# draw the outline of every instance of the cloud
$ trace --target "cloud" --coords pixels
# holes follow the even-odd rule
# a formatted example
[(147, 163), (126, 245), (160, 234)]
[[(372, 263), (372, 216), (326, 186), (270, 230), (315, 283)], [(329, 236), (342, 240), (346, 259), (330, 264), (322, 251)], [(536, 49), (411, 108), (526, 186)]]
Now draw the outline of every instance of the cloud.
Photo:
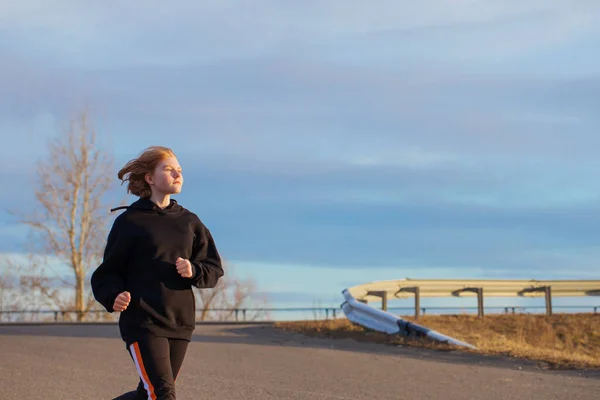
[[(236, 158), (273, 159), (322, 161), (340, 158), (352, 163), (430, 164), (456, 160), (473, 165), (495, 162), (509, 164), (545, 161), (595, 160), (593, 150), (600, 140), (595, 133), (600, 124), (594, 112), (600, 104), (595, 92), (600, 86), (598, 77), (577, 78), (540, 76), (536, 78), (510, 75), (469, 76), (448, 74), (406, 76), (393, 72), (382, 75), (375, 70), (348, 70), (319, 63), (291, 65), (282, 60), (262, 59), (251, 62), (232, 63), (208, 67), (190, 67), (173, 70), (165, 68), (135, 68), (118, 70), (72, 71), (69, 77), (74, 100), (79, 89), (87, 86), (92, 110), (103, 125), (103, 132), (114, 138), (119, 137), (119, 149), (124, 149), (164, 140), (165, 132), (170, 132), (169, 141), (175, 147)], [(47, 101), (55, 93), (66, 93), (71, 89), (61, 90), (62, 81), (55, 83), (50, 75), (35, 88), (39, 101), (11, 99), (14, 108), (24, 110), (22, 116), (40, 121), (45, 118), (55, 123), (45, 125), (58, 132), (60, 121), (66, 120), (76, 101), (64, 101), (69, 107), (57, 108)], [(11, 114), (12, 122), (6, 122), (18, 132), (33, 131), (34, 122), (26, 124)]]
[[(597, 38), (593, 13), (596, 3), (546, 2), (516, 3), (472, 1), (458, 5), (444, 0), (435, 6), (387, 1), (372, 5), (309, 2), (301, 6), (269, 2), (250, 7), (221, 3), (182, 2), (166, 11), (155, 2), (129, 2), (113, 8), (102, 4), (84, 5), (67, 1), (54, 4), (29, 0), (3, 6), (1, 25), (9, 38), (0, 43), (9, 61), (0, 67), (0, 82), (5, 89), (0, 101), (5, 114), (3, 125), (10, 127), (15, 136), (34, 129), (32, 120), (52, 120), (43, 125), (54, 130), (78, 104), (91, 104), (111, 135), (119, 138), (124, 157), (134, 151), (124, 150), (164, 140), (166, 131), (173, 146), (235, 158), (328, 160), (338, 157), (350, 163), (428, 165), (459, 159), (474, 165), (502, 158), (498, 163), (568, 157), (594, 159), (593, 148), (598, 144), (597, 91), (600, 84), (597, 75), (554, 74), (555, 62), (536, 63), (533, 76), (527, 66), (502, 64), (501, 69), (489, 63), (489, 53), (498, 55), (500, 45), (519, 46), (541, 38), (551, 43), (569, 38)], [(452, 68), (454, 56), (470, 68)], [(370, 62), (365, 64), (344, 56), (345, 52)], [(381, 52), (392, 54), (392, 59), (378, 56)], [(28, 30), (22, 29), (26, 17)]]
[[(248, 5), (237, 2), (176, 2), (167, 10), (157, 1), (135, 1), (109, 6), (103, 3), (85, 4), (71, 1), (43, 2), (35, 0), (26, 0), (0, 6), (0, 27), (11, 41), (18, 40), (24, 44), (26, 53), (51, 58), (54, 63), (65, 64), (65, 60), (77, 65), (173, 65), (211, 62), (216, 59), (236, 59), (279, 54), (326, 54), (335, 60), (346, 59), (356, 62), (391, 61), (396, 55), (430, 61), (456, 59), (472, 62), (474, 52), (490, 57), (528, 51), (563, 43), (595, 30), (598, 5), (593, 2), (579, 2), (576, 7), (567, 1), (518, 3), (510, 1), (493, 2), (469, 1), (458, 4), (444, 0), (434, 4), (387, 0), (366, 4), (335, 1), (326, 3), (310, 1), (300, 4), (265, 1)], [(449, 41), (455, 44), (451, 52), (438, 44)], [(358, 45), (364, 55), (359, 58), (352, 52)]]
[[(182, 204), (197, 212), (214, 233), (228, 258), (252, 261), (289, 262), (313, 262), (338, 266), (391, 265), (409, 265), (461, 267), (498, 265), (521, 269), (526, 263), (521, 255), (552, 250), (563, 253), (565, 258), (584, 249), (593, 248), (598, 239), (596, 232), (599, 210), (596, 204), (597, 192), (594, 188), (583, 190), (585, 181), (565, 183), (554, 177), (555, 172), (537, 175), (515, 170), (504, 180), (490, 179), (488, 170), (452, 169), (447, 165), (426, 167), (336, 164), (311, 168), (278, 169), (276, 164), (260, 169), (214, 165), (208, 160), (182, 160), (187, 176), (183, 195), (177, 197)], [(2, 248), (10, 250), (25, 238), (12, 234), (7, 228)], [(557, 257), (547, 254), (536, 259), (537, 266)], [(23, 195), (22, 206), (28, 203), (27, 197)]]
[[(326, 48), (331, 51), (329, 60), (347, 62), (357, 65), (370, 65), (400, 63), (406, 66), (427, 65), (441, 64), (455, 70), (472, 71), (483, 66), (498, 71), (506, 68), (513, 69), (515, 61), (535, 55), (543, 55), (585, 39), (590, 35), (598, 35), (597, 18), (598, 4), (587, 3), (574, 7), (567, 3), (554, 2), (545, 6), (540, 3), (529, 2), (521, 8), (507, 2), (499, 2), (484, 4), (476, 2), (473, 15), (468, 15), (461, 6), (456, 9), (457, 19), (450, 12), (441, 15), (448, 16), (424, 25), (401, 23), (393, 28), (345, 38)], [(360, 58), (351, 52), (358, 48), (362, 49)]]
[[(596, 183), (600, 81), (594, 67), (600, 61), (592, 50), (598, 42), (597, 3), (547, 2), (440, 2), (436, 5), (388, 1), (368, 5), (343, 2), (264, 3), (252, 6), (220, 2), (181, 2), (167, 9), (154, 0), (114, 5), (26, 1), (0, 5), (0, 48), (7, 61), (0, 66), (0, 125), (7, 155), (0, 160), (0, 185), (13, 188), (11, 197), (0, 198), (0, 207), (30, 204), (32, 188), (25, 185), (34, 171), (34, 161), (46, 153), (44, 138), (61, 131), (74, 109), (88, 104), (119, 164), (128, 160), (149, 144), (167, 144), (176, 150), (186, 172), (186, 189), (178, 199), (199, 213), (215, 233), (226, 256), (249, 262), (330, 265), (336, 268), (448, 268), (455, 271), (483, 268), (488, 274), (518, 272), (526, 268), (556, 267), (571, 262), (593, 272), (599, 191)], [(0, 249), (13, 251), (24, 235), (2, 228)]]
[[(559, 258), (547, 251), (562, 253), (562, 261), (589, 249), (594, 249), (599, 238), (596, 232), (598, 208), (548, 207), (541, 209), (534, 207), (489, 207), (445, 202), (441, 199), (431, 199), (429, 203), (417, 203), (399, 200), (387, 202), (348, 200), (341, 196), (331, 202), (324, 199), (313, 200), (310, 193), (303, 196), (301, 187), (296, 194), (281, 200), (276, 196), (253, 201), (242, 193), (221, 194), (213, 192), (214, 203), (203, 197), (200, 214), (215, 233), (225, 253), (230, 257), (243, 260), (266, 261), (275, 263), (298, 262), (361, 268), (367, 266), (395, 265), (400, 268), (413, 266), (458, 268), (479, 266), (486, 269), (517, 270), (532, 265), (561, 267)], [(187, 204), (193, 205), (194, 194), (189, 193)], [(282, 186), (281, 191), (298, 189)], [(529, 254), (539, 252), (535, 261)], [(262, 188), (255, 187), (255, 191), (265, 194)], [(234, 201), (242, 197), (244, 202)], [(593, 254), (585, 259), (593, 260)]]
[(306, 305), (313, 304), (316, 308), (320, 297), (332, 297), (330, 293), (324, 293), (320, 294), (310, 293), (300, 291), (296, 292), (274, 291), (268, 291), (266, 292), (257, 292), (252, 294), (252, 299), (259, 301), (264, 300), (270, 304), (292, 304), (297, 303)]

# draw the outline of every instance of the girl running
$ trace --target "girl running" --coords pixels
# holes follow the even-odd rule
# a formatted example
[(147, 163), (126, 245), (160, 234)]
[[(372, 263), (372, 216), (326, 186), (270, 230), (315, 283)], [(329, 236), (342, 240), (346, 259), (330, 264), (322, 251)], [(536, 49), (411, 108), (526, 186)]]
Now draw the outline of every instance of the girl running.
[(133, 399), (175, 399), (175, 383), (195, 326), (195, 296), (191, 288), (214, 288), (224, 273), (220, 257), (210, 232), (197, 216), (171, 199), (171, 195), (180, 193), (183, 182), (182, 170), (172, 150), (165, 147), (155, 146), (147, 149), (136, 159), (129, 161), (117, 174), (122, 182), (128, 181), (127, 192), (140, 197), (130, 205), (110, 210), (127, 209), (115, 219), (109, 234), (102, 262), (92, 274), (91, 283), (94, 298), (109, 312), (120, 312), (119, 325), (120, 333), (140, 377), (137, 391), (131, 393)]

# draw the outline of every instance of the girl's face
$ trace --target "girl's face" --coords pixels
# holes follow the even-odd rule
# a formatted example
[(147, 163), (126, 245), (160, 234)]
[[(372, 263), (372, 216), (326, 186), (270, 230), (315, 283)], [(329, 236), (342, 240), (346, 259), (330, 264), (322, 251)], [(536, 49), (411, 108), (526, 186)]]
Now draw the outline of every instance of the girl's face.
[(182, 169), (175, 157), (169, 157), (158, 164), (152, 175), (148, 174), (146, 176), (146, 180), (152, 189), (164, 194), (176, 194), (181, 192), (183, 181)]

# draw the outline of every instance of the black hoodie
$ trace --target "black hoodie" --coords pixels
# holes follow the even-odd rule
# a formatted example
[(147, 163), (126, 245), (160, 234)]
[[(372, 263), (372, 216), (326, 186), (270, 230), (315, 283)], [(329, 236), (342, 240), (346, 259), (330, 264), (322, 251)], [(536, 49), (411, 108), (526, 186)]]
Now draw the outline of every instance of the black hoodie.
[[(130, 292), (131, 300), (126, 310), (121, 313), (119, 323), (122, 338), (129, 344), (139, 339), (141, 335), (150, 332), (156, 335), (190, 340), (195, 324), (195, 297), (191, 286), (199, 288), (213, 288), (224, 273), (220, 257), (210, 232), (195, 214), (171, 200), (169, 205), (162, 209), (149, 199), (141, 198), (128, 206), (118, 207), (112, 210), (126, 208), (124, 212), (115, 219), (107, 240), (103, 261), (93, 273), (91, 279), (92, 290), (95, 298), (109, 312), (113, 312), (113, 304), (118, 294), (124, 291)], [(193, 274), (191, 278), (183, 278), (178, 274), (175, 263), (178, 257), (190, 260)]]

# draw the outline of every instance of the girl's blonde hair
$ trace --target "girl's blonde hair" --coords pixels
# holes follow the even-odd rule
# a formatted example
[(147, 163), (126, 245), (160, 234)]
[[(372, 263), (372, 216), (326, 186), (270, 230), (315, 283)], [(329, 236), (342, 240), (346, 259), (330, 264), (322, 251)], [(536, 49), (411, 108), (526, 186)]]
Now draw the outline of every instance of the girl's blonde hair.
[(128, 180), (127, 192), (133, 194), (142, 198), (146, 198), (150, 197), (152, 193), (149, 185), (145, 179), (145, 175), (153, 172), (157, 165), (162, 161), (170, 157), (175, 157), (174, 153), (170, 148), (161, 146), (152, 146), (145, 149), (139, 157), (131, 160), (119, 170), (118, 177), (123, 183)]

